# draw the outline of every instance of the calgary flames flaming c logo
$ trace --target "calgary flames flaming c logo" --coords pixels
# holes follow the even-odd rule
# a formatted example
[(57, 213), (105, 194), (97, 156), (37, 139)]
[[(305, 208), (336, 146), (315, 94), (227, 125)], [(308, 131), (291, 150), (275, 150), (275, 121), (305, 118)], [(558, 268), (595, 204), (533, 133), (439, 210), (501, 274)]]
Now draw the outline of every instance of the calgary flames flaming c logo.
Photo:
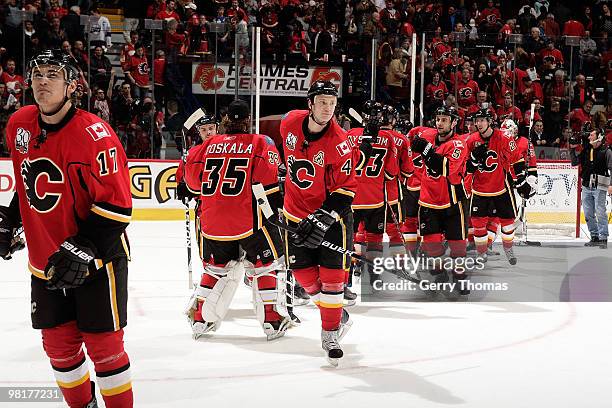
[(199, 83), (203, 90), (207, 91), (212, 90), (216, 90), (220, 89), (223, 85), (224, 81), (222, 80), (225, 76), (223, 70), (219, 68), (215, 69), (214, 65), (210, 64), (200, 64), (197, 68), (194, 77), (194, 83)]

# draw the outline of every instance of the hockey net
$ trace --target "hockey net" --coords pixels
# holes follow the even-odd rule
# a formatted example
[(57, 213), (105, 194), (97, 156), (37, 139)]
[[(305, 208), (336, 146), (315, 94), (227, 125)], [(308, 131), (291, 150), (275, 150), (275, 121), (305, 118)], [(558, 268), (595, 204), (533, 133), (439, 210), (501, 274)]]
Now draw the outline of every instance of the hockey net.
[[(538, 163), (538, 193), (526, 202), (525, 213), (527, 222), (528, 234), (543, 236), (551, 235), (556, 236), (579, 237), (581, 220), (580, 211), (580, 194), (581, 186), (578, 167), (572, 166), (570, 162), (558, 161), (544, 161)], [(518, 224), (516, 232), (520, 235), (525, 232), (523, 226)], [(519, 207), (523, 204), (519, 196), (518, 201)], [(519, 219), (524, 218), (519, 215)]]

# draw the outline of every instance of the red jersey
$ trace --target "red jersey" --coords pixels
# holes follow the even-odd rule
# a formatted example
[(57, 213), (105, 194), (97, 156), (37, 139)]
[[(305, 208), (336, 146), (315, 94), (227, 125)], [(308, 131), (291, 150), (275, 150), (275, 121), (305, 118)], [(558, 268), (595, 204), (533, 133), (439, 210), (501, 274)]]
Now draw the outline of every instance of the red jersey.
[(149, 83), (149, 68), (147, 58), (144, 54), (141, 58), (134, 54), (134, 55), (128, 58), (128, 69), (131, 75), (134, 79), (137, 85), (142, 86), (147, 86)]
[(436, 86), (432, 83), (427, 84), (425, 89), (426, 99), (429, 101), (441, 101), (445, 100), (448, 94), (449, 93), (445, 82), (440, 80)]
[(127, 244), (123, 234), (131, 218), (132, 202), (127, 158), (120, 142), (110, 125), (91, 113), (77, 109), (68, 113), (67, 123), (60, 128), (51, 126), (46, 132), (46, 140), (39, 144), (38, 137), (43, 133), (39, 125), (39, 111), (35, 105), (27, 105), (11, 116), (7, 124), (7, 142), (12, 161), (21, 216), (27, 241), (30, 272), (38, 278), (45, 279), (44, 272), (49, 256), (57, 250), (62, 242), (78, 233), (94, 243), (97, 258), (96, 265), (100, 267), (99, 259), (106, 261), (119, 255), (128, 256)]
[(164, 20), (175, 19), (176, 21), (180, 21), (180, 16), (174, 11), (169, 11), (164, 9), (163, 11), (160, 11), (156, 14), (155, 19), (158, 20)]
[[(411, 151), (411, 158), (413, 165), (413, 172), (412, 176), (407, 179), (407, 189), (413, 191), (417, 191), (421, 189), (421, 184), (422, 176), (425, 170), (425, 165), (421, 156), (420, 153), (416, 153)], [(410, 130), (407, 136), (408, 141), (411, 142), (413, 138), (417, 135), (423, 137), (423, 134), (431, 134), (434, 138), (437, 133), (437, 129), (421, 126), (417, 126)]]
[(17, 74), (11, 74), (6, 71), (4, 71), (0, 76), (0, 82), (7, 84), (7, 88), (10, 82), (19, 82), (22, 86), (23, 89), (27, 88), (27, 84), (25, 83), (24, 79), (21, 75)]
[(473, 80), (463, 81), (461, 78), (457, 83), (457, 94), (458, 98), (457, 102), (460, 107), (466, 108), (476, 103), (476, 96), (479, 90), (478, 84)]
[(135, 49), (133, 44), (129, 44), (128, 43), (124, 44), (121, 50), (120, 57), (120, 63), (123, 70), (126, 71), (129, 69), (129, 61), (131, 57), (135, 55)]
[[(372, 153), (367, 163), (364, 162), (363, 154), (361, 155), (355, 171), (357, 184), (357, 190), (352, 205), (352, 209), (364, 209), (379, 208), (385, 204), (385, 181), (390, 180), (394, 180), (398, 174), (398, 169), (397, 150), (393, 135), (387, 130), (380, 130), (378, 136), (376, 143), (372, 143)], [(364, 128), (355, 128), (348, 131), (347, 136), (349, 140), (356, 148), (361, 145)]]
[(186, 161), (184, 178), (189, 189), (200, 194), (200, 213), (199, 224), (202, 235), (208, 239), (224, 241), (246, 238), (262, 228), (264, 220), (254, 201), (251, 185), (260, 183), (264, 186), (267, 195), (279, 194), (278, 177), (279, 154), (271, 138), (257, 134), (219, 134), (210, 136), (200, 145), (190, 150)]
[(497, 8), (494, 7), (490, 8), (485, 8), (482, 12), (479, 17), (479, 22), (482, 21), (486, 21), (487, 25), (488, 25), (492, 26), (497, 24), (497, 23), (501, 18), (501, 14), (500, 12)]
[(585, 30), (584, 25), (580, 22), (576, 20), (569, 20), (564, 24), (563, 35), (566, 36), (576, 36), (581, 37), (585, 36)]
[[(519, 153), (520, 157), (522, 157), (526, 164), (527, 170), (528, 175), (533, 175), (537, 177), (537, 166), (535, 150), (532, 144), (529, 139), (523, 136), (519, 136), (516, 140), (517, 146)], [(511, 167), (507, 170), (509, 170), (511, 175), (514, 180), (516, 180), (516, 175), (513, 168)]]
[(463, 178), (465, 171), (465, 165), (468, 154), (465, 143), (462, 137), (456, 134), (444, 142), (439, 141), (437, 137), (437, 130), (434, 132), (424, 132), (420, 136), (430, 142), (435, 148), (435, 152), (443, 157), (443, 168), (441, 174), (429, 168), (425, 162), (425, 170), (422, 175), (419, 204), (426, 207), (438, 209), (443, 209), (458, 204), (461, 200), (467, 196), (463, 184)]
[(556, 49), (556, 48), (551, 50), (547, 48), (545, 48), (540, 51), (539, 55), (541, 60), (544, 60), (545, 57), (552, 57), (555, 63), (559, 63), (563, 64), (564, 63), (564, 59), (563, 55), (560, 50)]
[(319, 139), (307, 142), (303, 130), (304, 122), (308, 120), (309, 110), (295, 110), (290, 112), (281, 120), (280, 131), (283, 142), (283, 149), (288, 175), (285, 185), (284, 213), (290, 220), (298, 222), (303, 218), (320, 208), (329, 194), (341, 194), (353, 198), (357, 190), (357, 182), (355, 176), (355, 166), (358, 160), (359, 151), (352, 146), (344, 131), (333, 118)]
[(164, 58), (157, 58), (153, 60), (154, 70), (154, 84), (159, 85), (164, 85), (165, 83), (164, 74), (165, 76), (166, 59)]
[(451, 53), (452, 49), (450, 45), (442, 42), (440, 42), (434, 46), (433, 55), (434, 59), (434, 63), (440, 63), (445, 60), (451, 57)]
[(399, 172), (398, 177), (396, 177), (391, 180), (386, 181), (385, 186), (386, 187), (387, 201), (392, 204), (396, 203), (398, 199), (402, 199), (401, 192), (401, 188), (400, 184), (406, 185), (407, 181), (414, 172), (414, 167), (412, 162), (410, 144), (407, 136), (393, 130), (383, 130), (391, 135), (395, 143), (397, 154), (397, 161)]
[(483, 196), (496, 196), (506, 192), (507, 188), (506, 179), (506, 172), (513, 164), (522, 160), (516, 141), (508, 137), (498, 129), (494, 129), (493, 133), (489, 139), (483, 139), (479, 132), (475, 132), (470, 135), (467, 141), (467, 148), (470, 153), (477, 146), (481, 144), (489, 145), (484, 167), (475, 170), (472, 183), (472, 194)]
[(518, 125), (523, 121), (523, 117), (521, 112), (519, 108), (515, 106), (508, 107), (500, 106), (497, 111), (497, 116), (500, 121), (502, 121), (507, 118), (513, 119)]

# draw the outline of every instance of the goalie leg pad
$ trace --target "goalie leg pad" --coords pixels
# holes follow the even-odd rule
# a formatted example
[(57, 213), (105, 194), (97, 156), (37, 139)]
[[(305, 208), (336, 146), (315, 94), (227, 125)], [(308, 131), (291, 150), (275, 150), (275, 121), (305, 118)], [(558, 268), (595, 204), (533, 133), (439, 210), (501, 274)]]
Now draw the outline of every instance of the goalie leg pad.
[(253, 279), (252, 290), (254, 311), (258, 320), (262, 325), (266, 322), (277, 321), (289, 316), (288, 308), (287, 293), (287, 272), (284, 267), (284, 257), (282, 257), (269, 264), (264, 266), (259, 262), (255, 265), (248, 261), (245, 261), (245, 271), (248, 276)]
[(207, 322), (217, 322), (223, 320), (228, 310), (229, 306), (244, 272), (244, 267), (241, 261), (231, 261), (223, 267), (210, 265), (207, 265), (203, 272), (218, 279), (212, 289), (208, 289), (201, 286), (196, 289), (196, 298), (203, 301), (201, 312), (203, 320)]

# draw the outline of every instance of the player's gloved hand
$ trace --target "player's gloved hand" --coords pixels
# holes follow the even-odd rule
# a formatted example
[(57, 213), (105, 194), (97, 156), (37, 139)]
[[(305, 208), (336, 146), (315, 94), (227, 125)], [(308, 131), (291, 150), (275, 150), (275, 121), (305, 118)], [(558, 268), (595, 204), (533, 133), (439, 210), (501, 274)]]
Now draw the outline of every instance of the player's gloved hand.
[(411, 150), (414, 152), (419, 153), (426, 158), (429, 154), (433, 152), (433, 145), (425, 139), (417, 135), (413, 139), (411, 143)]
[(25, 244), (23, 240), (16, 232), (21, 226), (20, 222), (16, 226), (14, 220), (10, 217), (9, 209), (4, 206), (0, 206), (0, 257), (6, 260), (11, 259), (13, 253), (24, 248)]
[(528, 199), (535, 195), (536, 191), (536, 189), (532, 188), (532, 185), (527, 181), (527, 177), (519, 177), (517, 180), (516, 188), (519, 195), (524, 199)]
[(301, 246), (312, 249), (318, 248), (321, 244), (325, 235), (331, 226), (339, 219), (339, 215), (334, 211), (328, 211), (321, 208), (304, 218), (298, 225), (296, 231), (292, 236), (293, 241), (296, 246)]
[(486, 159), (488, 150), (488, 148), (486, 144), (479, 144), (479, 145), (475, 147), (472, 151), (470, 155), (470, 158), (475, 165), (483, 164)]
[(81, 286), (89, 275), (90, 266), (94, 270), (93, 263), (95, 256), (92, 243), (88, 240), (77, 235), (66, 239), (60, 246), (57, 251), (49, 257), (45, 270), (45, 276), (49, 279), (47, 283), (47, 288), (52, 290), (61, 289), (69, 289)]
[(180, 182), (177, 184), (176, 193), (176, 198), (184, 202), (186, 202), (197, 197), (197, 194), (192, 193), (187, 186), (185, 182)]
[(372, 145), (373, 141), (373, 137), (364, 135), (362, 138), (359, 148), (359, 149), (363, 154), (366, 160), (370, 158), (372, 154), (373, 149)]

